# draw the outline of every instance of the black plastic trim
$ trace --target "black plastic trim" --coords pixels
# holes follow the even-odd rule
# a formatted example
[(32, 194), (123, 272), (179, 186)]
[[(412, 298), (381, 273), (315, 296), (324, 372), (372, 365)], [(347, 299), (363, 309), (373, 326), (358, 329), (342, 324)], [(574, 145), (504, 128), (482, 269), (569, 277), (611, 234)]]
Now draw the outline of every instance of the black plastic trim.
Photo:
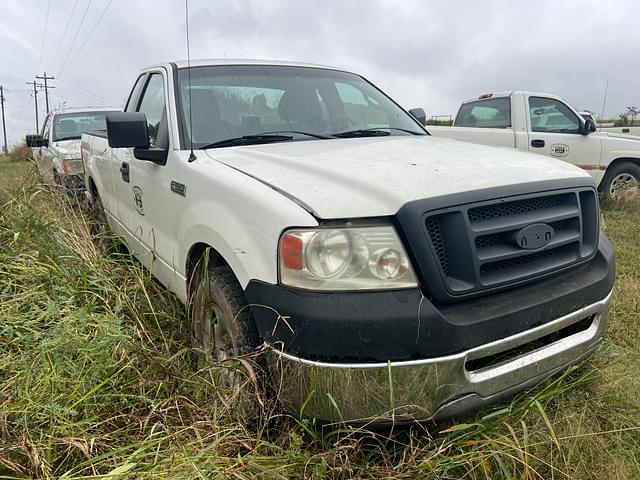
[(427, 295), (432, 295), (442, 302), (454, 302), (505, 290), (530, 283), (555, 274), (568, 268), (573, 268), (576, 264), (518, 280), (507, 284), (474, 291), (458, 293), (451, 292), (445, 284), (438, 263), (430, 246), (424, 222), (425, 214), (447, 209), (454, 206), (463, 206), (473, 203), (483, 203), (491, 201), (512, 201), (534, 194), (545, 194), (575, 188), (590, 188), (597, 195), (591, 177), (577, 177), (579, 178), (563, 179), (517, 184), (459, 193), (428, 199), (417, 200), (403, 205), (395, 216), (396, 227), (410, 257), (420, 284)]
[(419, 289), (392, 291), (348, 293), (325, 293), (301, 291), (255, 280), (250, 281), (245, 291), (248, 303), (252, 305), (252, 314), (261, 337), (271, 343), (281, 342), (285, 352), (312, 360), (335, 362), (339, 363), (401, 361), (431, 358), (453, 354), (539, 326), (601, 300), (612, 290), (615, 277), (615, 265), (613, 247), (605, 236), (601, 234), (598, 253), (591, 261), (528, 286), (452, 304), (439, 304), (423, 296)]

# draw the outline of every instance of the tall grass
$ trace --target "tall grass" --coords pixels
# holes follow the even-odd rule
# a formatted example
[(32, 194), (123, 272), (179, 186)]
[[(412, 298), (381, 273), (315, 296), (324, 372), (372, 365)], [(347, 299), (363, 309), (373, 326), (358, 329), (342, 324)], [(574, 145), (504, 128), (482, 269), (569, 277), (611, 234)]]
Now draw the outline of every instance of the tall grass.
[(225, 387), (216, 384), (216, 366), (194, 372), (185, 309), (136, 262), (123, 253), (104, 254), (92, 242), (88, 220), (68, 196), (41, 184), (25, 164), (8, 163), (0, 165), (0, 274), (0, 478), (34, 477), (49, 478), (463, 478), (475, 479), (640, 478), (640, 417), (638, 393), (640, 286), (638, 204), (609, 205), (604, 222), (618, 248), (620, 273), (608, 341), (593, 358), (547, 383), (512, 400), (450, 424), (419, 426), (373, 432), (344, 427), (321, 428), (312, 421), (269, 412), (255, 424), (241, 420), (224, 405)]

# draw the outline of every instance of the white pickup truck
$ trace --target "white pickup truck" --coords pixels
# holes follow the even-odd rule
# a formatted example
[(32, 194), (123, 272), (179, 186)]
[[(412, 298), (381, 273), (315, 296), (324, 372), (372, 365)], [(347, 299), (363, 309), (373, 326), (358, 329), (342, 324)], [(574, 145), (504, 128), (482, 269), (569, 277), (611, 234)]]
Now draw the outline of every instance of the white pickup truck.
[(429, 126), (428, 131), (435, 136), (442, 136), (474, 143), (506, 147), (543, 154), (575, 164), (590, 173), (601, 192), (613, 196), (637, 192), (640, 181), (640, 137), (597, 130), (591, 118), (584, 119), (577, 111), (562, 98), (548, 94), (520, 91), (487, 94), (463, 102), (455, 118), (453, 127)]
[(191, 313), (193, 347), (206, 359), (217, 359), (226, 382), (237, 381), (227, 359), (263, 346), (266, 377), (277, 383), (278, 399), (286, 410), (329, 421), (404, 421), (455, 416), (490, 403), (535, 384), (592, 353), (603, 338), (615, 275), (613, 247), (599, 229), (598, 197), (590, 176), (575, 166), (531, 154), (431, 137), (413, 117), (361, 76), (334, 68), (292, 63), (221, 60), (157, 64), (142, 71), (134, 83), (124, 113), (107, 114), (107, 131), (83, 134), (82, 147), (88, 198), (98, 218), (104, 218), (154, 276), (185, 303)]
[(39, 172), (43, 177), (51, 177), (55, 183), (64, 185), (71, 188), (81, 188), (84, 174), (80, 153), (81, 134), (85, 131), (102, 130), (106, 129), (105, 118), (107, 113), (121, 110), (113, 107), (83, 107), (81, 108), (66, 108), (54, 110), (47, 114), (40, 133), (35, 135), (27, 135), (26, 140), (27, 145), (32, 148), (33, 156)]

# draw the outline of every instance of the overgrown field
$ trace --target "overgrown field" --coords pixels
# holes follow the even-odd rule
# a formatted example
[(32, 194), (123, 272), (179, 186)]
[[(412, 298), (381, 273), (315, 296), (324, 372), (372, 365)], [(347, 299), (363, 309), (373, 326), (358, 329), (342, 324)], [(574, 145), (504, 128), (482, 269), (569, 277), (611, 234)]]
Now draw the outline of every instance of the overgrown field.
[(194, 373), (186, 318), (182, 306), (124, 253), (105, 255), (93, 245), (86, 220), (64, 195), (40, 184), (30, 164), (0, 162), (0, 478), (331, 478), (608, 479), (640, 479), (640, 202), (615, 204), (604, 207), (604, 226), (618, 249), (618, 280), (607, 340), (598, 353), (582, 365), (513, 400), (464, 419), (464, 423), (383, 431), (374, 433), (345, 428), (322, 429), (292, 416), (270, 414), (255, 425), (229, 415), (215, 382), (215, 368)]

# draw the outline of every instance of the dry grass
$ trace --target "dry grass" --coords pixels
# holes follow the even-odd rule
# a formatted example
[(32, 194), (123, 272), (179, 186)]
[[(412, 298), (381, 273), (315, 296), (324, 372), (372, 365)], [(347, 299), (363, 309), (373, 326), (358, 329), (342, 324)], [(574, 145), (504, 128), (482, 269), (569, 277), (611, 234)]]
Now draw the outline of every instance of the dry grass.
[(60, 193), (39, 185), (36, 176), (24, 163), (0, 163), (0, 288), (0, 478), (340, 478), (597, 479), (640, 478), (639, 337), (640, 298), (640, 204), (628, 202), (605, 207), (605, 228), (617, 247), (619, 277), (608, 337), (602, 349), (586, 363), (511, 401), (480, 412), (459, 423), (427, 429), (419, 426), (375, 433), (346, 428), (319, 429), (312, 421), (268, 413), (253, 425), (238, 419), (224, 406), (225, 387), (218, 385), (216, 367), (193, 372), (184, 310), (174, 297), (153, 282), (139, 264), (122, 254), (103, 255), (92, 243), (85, 217)]

